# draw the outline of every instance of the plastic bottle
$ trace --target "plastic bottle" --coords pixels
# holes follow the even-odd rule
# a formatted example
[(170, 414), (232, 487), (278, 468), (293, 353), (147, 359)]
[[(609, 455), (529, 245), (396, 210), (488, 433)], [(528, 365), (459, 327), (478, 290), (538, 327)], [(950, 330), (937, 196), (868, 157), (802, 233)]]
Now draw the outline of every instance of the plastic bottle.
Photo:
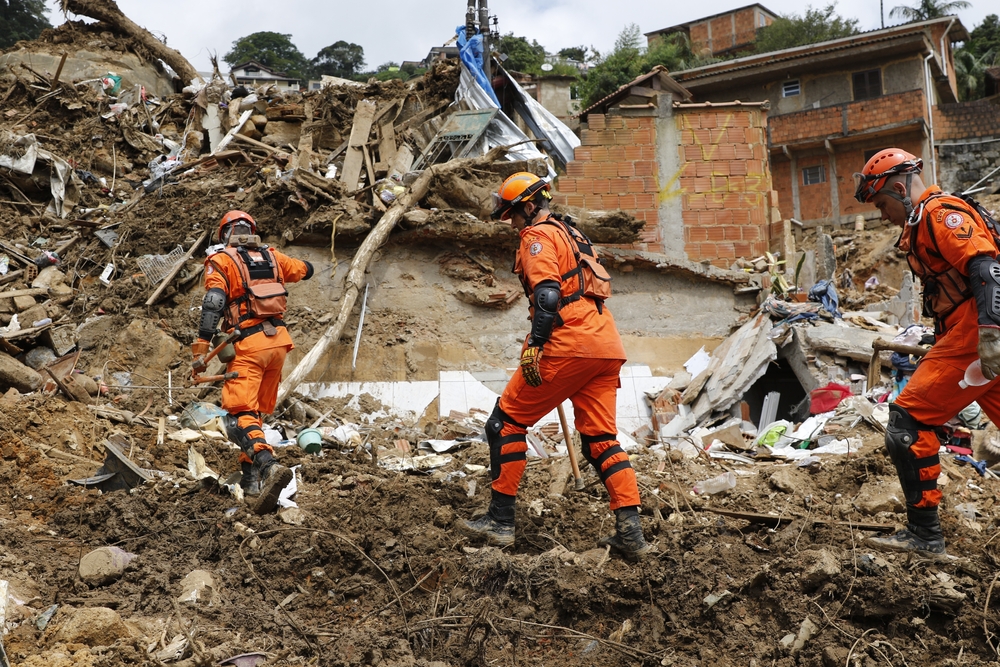
[(987, 384), (991, 381), (983, 375), (981, 365), (981, 360), (978, 359), (969, 365), (965, 373), (964, 379), (958, 382), (960, 389), (964, 389), (971, 387), (981, 386)]
[(706, 480), (696, 483), (693, 489), (697, 495), (701, 495), (705, 494), (712, 495), (735, 488), (736, 484), (736, 475), (731, 471)]

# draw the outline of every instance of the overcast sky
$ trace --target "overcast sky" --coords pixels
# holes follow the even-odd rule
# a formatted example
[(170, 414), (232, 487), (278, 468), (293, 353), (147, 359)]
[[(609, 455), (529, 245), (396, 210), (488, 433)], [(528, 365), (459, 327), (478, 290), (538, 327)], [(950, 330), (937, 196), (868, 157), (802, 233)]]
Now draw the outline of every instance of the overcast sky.
[[(171, 0), (165, 3), (148, 0), (117, 0), (117, 4), (131, 20), (167, 40), (168, 45), (179, 50), (199, 71), (211, 70), (209, 55), (216, 52), (221, 60), (236, 39), (262, 30), (290, 34), (291, 40), (310, 59), (321, 49), (341, 39), (362, 45), (369, 70), (387, 61), (421, 60), (431, 47), (440, 45), (453, 36), (455, 27), (464, 23), (466, 0), (397, 0), (393, 2), (365, 2), (337, 0)], [(744, 0), (706, 0), (688, 3), (647, 0), (489, 0), (490, 13), (498, 16), (500, 31), (538, 40), (550, 52), (577, 45), (592, 46), (603, 52), (610, 50), (619, 32), (629, 23), (636, 23), (644, 33), (750, 4)], [(858, 17), (861, 30), (880, 28), (878, 1), (870, 0), (839, 0), (836, 11), (843, 17)], [(980, 23), (995, 0), (973, 0), (973, 8), (958, 13), (968, 31)], [(777, 14), (802, 14), (803, 4), (795, 0), (769, 0), (761, 4)], [(54, 10), (49, 13), (53, 24), (63, 23), (62, 13)], [(903, 0), (884, 0), (887, 24), (889, 10)], [(58, 0), (50, 1), (50, 7), (59, 5)], [(812, 3), (823, 7), (827, 0)], [(918, 0), (905, 2), (914, 7)]]

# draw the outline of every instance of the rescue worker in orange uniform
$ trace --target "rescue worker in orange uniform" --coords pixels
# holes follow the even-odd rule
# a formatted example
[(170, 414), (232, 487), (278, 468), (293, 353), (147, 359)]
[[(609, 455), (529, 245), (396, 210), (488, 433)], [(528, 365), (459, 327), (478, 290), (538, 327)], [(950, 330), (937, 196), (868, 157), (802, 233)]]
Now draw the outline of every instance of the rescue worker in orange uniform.
[(191, 347), (194, 373), (200, 373), (205, 367), (204, 360), (221, 321), (223, 331), (229, 334), (235, 353), (221, 359), (227, 362), (226, 372), (237, 372), (239, 377), (225, 381), (222, 391), (222, 406), (229, 414), (226, 418), (227, 435), (241, 450), (239, 458), (243, 475), (241, 484), (247, 497), (258, 497), (253, 511), (261, 515), (274, 511), (281, 491), (292, 480), (292, 472), (275, 461), (273, 448), (267, 443), (262, 428), (262, 416), (274, 411), (284, 360), (293, 344), (282, 319), (287, 300), (285, 284), (311, 278), (315, 270), (310, 263), (291, 258), (259, 242), (254, 219), (243, 211), (234, 210), (225, 214), (220, 221), (218, 239), (225, 247), (210, 255), (205, 262), (204, 281), (206, 290), (197, 338)]
[(997, 243), (984, 217), (961, 198), (943, 193), (937, 186), (926, 187), (921, 178), (922, 160), (905, 151), (892, 147), (873, 155), (857, 178), (856, 200), (876, 205), (885, 219), (903, 228), (897, 246), (906, 253), (908, 264), (924, 284), (924, 311), (935, 319), (936, 342), (919, 364), (907, 385), (891, 407), (885, 443), (898, 475), (906, 500), (907, 528), (887, 537), (868, 538), (872, 545), (892, 550), (945, 554), (945, 543), (937, 511), (942, 495), (937, 486), (940, 468), (938, 453), (941, 444), (934, 429), (946, 423), (975, 400), (995, 423), (1000, 423), (1000, 385), (994, 382), (962, 389), (959, 385), (968, 367), (979, 359), (987, 379), (1000, 375), (1000, 272)]
[(550, 185), (533, 174), (521, 172), (507, 178), (498, 192), (493, 218), (508, 220), (521, 237), (514, 268), (530, 301), (531, 329), (523, 344), (519, 370), (510, 380), (486, 424), (492, 480), (491, 503), (484, 517), (459, 524), (464, 531), (498, 545), (511, 545), (514, 540), (514, 506), (519, 484), (526, 467), (526, 430), (568, 398), (572, 401), (584, 457), (592, 464), (610, 494), (610, 507), (616, 514), (616, 533), (600, 541), (633, 559), (646, 554), (653, 548), (645, 541), (639, 519), (640, 498), (635, 473), (617, 440), (616, 391), (620, 385), (619, 370), (627, 358), (613, 317), (603, 300), (610, 295), (610, 279), (585, 236), (572, 226), (553, 217), (549, 211)]

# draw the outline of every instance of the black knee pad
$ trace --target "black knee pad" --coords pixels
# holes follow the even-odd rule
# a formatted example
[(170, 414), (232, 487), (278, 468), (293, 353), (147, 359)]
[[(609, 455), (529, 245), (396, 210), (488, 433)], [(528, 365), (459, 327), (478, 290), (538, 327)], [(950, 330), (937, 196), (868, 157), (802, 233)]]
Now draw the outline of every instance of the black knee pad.
[(911, 448), (917, 441), (922, 430), (934, 434), (934, 428), (918, 421), (910, 415), (906, 409), (892, 403), (889, 407), (889, 421), (887, 427), (885, 441), (887, 450), (897, 472), (907, 505), (911, 507), (921, 501), (923, 491), (936, 489), (937, 480), (924, 481), (920, 479), (920, 470), (941, 463), (937, 454), (919, 459), (915, 456)]
[(492, 412), (486, 422), (485, 431), (490, 454), (490, 469), (492, 480), (495, 481), (499, 478), (501, 465), (501, 452), (504, 444), (526, 440), (524, 434), (515, 434), (504, 437), (500, 436), (505, 423), (522, 428), (526, 427), (513, 420), (500, 408), (498, 399)]
[(604, 483), (610, 476), (623, 469), (631, 468), (631, 464), (627, 459), (614, 464), (607, 469), (602, 471), (602, 467), (608, 459), (617, 454), (625, 454), (624, 450), (617, 444), (613, 445), (596, 457), (592, 450), (592, 446), (597, 443), (617, 440), (617, 434), (602, 434), (591, 436), (581, 434), (581, 438), (583, 455), (594, 468)]
[(240, 413), (226, 415), (224, 419), (224, 423), (229, 440), (235, 444), (250, 458), (254, 458), (254, 443), (263, 441), (259, 438), (250, 439), (249, 432), (250, 429), (239, 427), (238, 422), (239, 417), (244, 416), (257, 416), (257, 413), (249, 412), (242, 412)]

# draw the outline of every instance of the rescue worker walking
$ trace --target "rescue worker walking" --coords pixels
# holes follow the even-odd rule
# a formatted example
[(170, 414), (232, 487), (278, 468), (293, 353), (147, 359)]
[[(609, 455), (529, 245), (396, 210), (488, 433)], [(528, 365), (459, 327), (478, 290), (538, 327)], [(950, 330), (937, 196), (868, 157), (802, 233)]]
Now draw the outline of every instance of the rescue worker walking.
[(995, 423), (1000, 423), (1000, 383), (959, 388), (968, 367), (979, 359), (987, 379), (1000, 375), (1000, 268), (996, 237), (982, 214), (961, 198), (943, 193), (937, 186), (926, 187), (921, 179), (922, 159), (895, 147), (876, 153), (857, 176), (856, 200), (876, 205), (885, 219), (903, 228), (896, 246), (905, 251), (910, 268), (924, 283), (924, 310), (935, 319), (936, 342), (916, 367), (915, 373), (890, 409), (885, 443), (898, 475), (906, 501), (907, 527), (892, 536), (869, 538), (871, 545), (893, 550), (945, 554), (945, 543), (937, 512), (942, 495), (936, 486), (940, 471), (938, 437), (934, 429), (944, 424), (975, 400)]
[(583, 233), (549, 214), (550, 185), (531, 173), (519, 172), (505, 180), (496, 196), (495, 219), (508, 220), (521, 237), (514, 268), (528, 297), (531, 328), (522, 347), (519, 371), (511, 378), (486, 424), (492, 480), (492, 497), (487, 513), (480, 520), (460, 522), (463, 531), (498, 545), (511, 545), (514, 540), (514, 507), (519, 484), (526, 467), (526, 430), (568, 398), (572, 401), (584, 457), (592, 464), (610, 494), (610, 507), (616, 514), (615, 534), (600, 540), (628, 557), (640, 557), (653, 549), (644, 539), (638, 513), (640, 498), (634, 470), (617, 440), (616, 399), (620, 369), (627, 358), (611, 312), (603, 302), (610, 294), (610, 278)]
[(204, 274), (205, 294), (197, 337), (191, 348), (194, 373), (200, 373), (205, 367), (204, 360), (221, 320), (223, 331), (229, 334), (233, 349), (226, 348), (218, 357), (227, 363), (226, 372), (238, 372), (237, 378), (225, 381), (222, 391), (222, 406), (229, 414), (225, 419), (228, 438), (240, 448), (241, 486), (248, 497), (258, 496), (254, 510), (258, 514), (271, 513), (276, 507), (280, 492), (292, 480), (292, 472), (275, 461), (273, 448), (267, 444), (262, 428), (262, 416), (274, 411), (284, 360), (293, 344), (282, 319), (287, 303), (285, 284), (311, 278), (314, 271), (310, 263), (291, 258), (259, 242), (254, 219), (243, 211), (234, 210), (225, 214), (219, 223), (218, 241), (226, 247), (206, 258)]

